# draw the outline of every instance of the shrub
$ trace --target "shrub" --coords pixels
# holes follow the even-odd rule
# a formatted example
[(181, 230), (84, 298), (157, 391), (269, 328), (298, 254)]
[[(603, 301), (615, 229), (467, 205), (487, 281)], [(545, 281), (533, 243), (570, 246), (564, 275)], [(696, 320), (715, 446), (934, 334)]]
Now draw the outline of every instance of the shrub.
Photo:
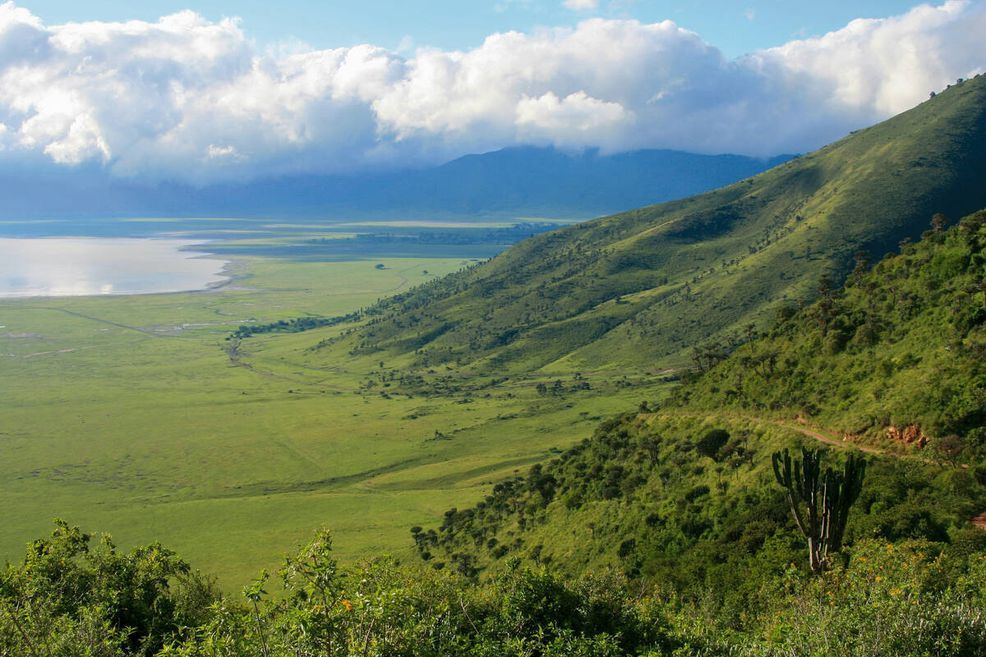
[(731, 435), (725, 429), (714, 429), (709, 431), (697, 442), (696, 447), (697, 451), (704, 456), (717, 460), (721, 449), (726, 445)]

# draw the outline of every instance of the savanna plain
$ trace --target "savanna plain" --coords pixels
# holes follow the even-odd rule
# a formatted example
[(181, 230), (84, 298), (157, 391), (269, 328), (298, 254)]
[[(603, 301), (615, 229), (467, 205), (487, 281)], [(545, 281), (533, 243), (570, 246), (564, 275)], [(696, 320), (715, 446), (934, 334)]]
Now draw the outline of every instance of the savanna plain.
[(4, 401), (0, 494), (6, 502), (0, 530), (0, 559), (18, 560), (28, 541), (49, 531), (53, 517), (106, 531), (123, 547), (160, 540), (205, 571), (216, 574), (223, 588), (236, 590), (322, 526), (333, 529), (337, 555), (345, 561), (369, 554), (411, 554), (410, 526), (436, 524), (449, 507), (470, 505), (481, 499), (494, 483), (589, 436), (601, 418), (662, 394), (670, 386), (657, 376), (626, 378), (615, 372), (552, 372), (551, 376), (473, 377), (453, 365), (438, 365), (415, 386), (395, 386), (405, 362), (364, 356), (313, 358), (317, 345), (344, 329), (332, 326), (297, 333), (269, 332), (238, 339), (230, 336), (241, 326), (263, 326), (293, 318), (342, 316), (480, 260), (457, 252), (447, 257), (345, 257), (324, 261), (289, 253), (286, 257), (261, 256), (298, 239), (275, 235), (236, 242), (229, 236), (216, 246), (236, 250), (227, 266), (228, 284), (204, 291), (127, 296), (51, 297), (0, 300), (0, 396)]

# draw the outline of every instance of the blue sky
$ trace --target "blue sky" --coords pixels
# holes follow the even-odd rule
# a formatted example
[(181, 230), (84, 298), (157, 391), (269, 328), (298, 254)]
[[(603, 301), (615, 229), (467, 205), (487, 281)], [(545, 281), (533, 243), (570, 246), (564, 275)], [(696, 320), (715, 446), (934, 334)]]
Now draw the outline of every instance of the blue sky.
[(730, 57), (839, 29), (856, 17), (879, 18), (902, 13), (921, 3), (910, 0), (831, 0), (808, 2), (801, 0), (600, 0), (596, 10), (574, 11), (563, 6), (562, 0), (311, 0), (142, 0), (130, 4), (112, 0), (26, 0), (18, 3), (51, 24), (71, 21), (144, 19), (149, 20), (187, 8), (214, 20), (227, 16), (242, 16), (244, 30), (262, 45), (298, 38), (316, 49), (370, 43), (393, 49), (410, 43), (447, 49), (475, 48), (489, 33), (510, 30), (529, 31), (540, 26), (570, 25), (585, 17), (634, 18), (646, 23), (669, 19), (699, 34)]

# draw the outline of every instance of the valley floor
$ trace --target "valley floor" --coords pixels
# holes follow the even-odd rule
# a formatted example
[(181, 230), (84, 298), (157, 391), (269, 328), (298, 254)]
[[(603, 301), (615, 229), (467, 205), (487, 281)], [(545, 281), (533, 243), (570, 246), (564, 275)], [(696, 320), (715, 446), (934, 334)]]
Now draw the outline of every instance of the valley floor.
[(401, 362), (365, 358), (312, 366), (307, 350), (341, 328), (250, 337), (233, 350), (227, 336), (239, 326), (312, 315), (339, 316), (469, 263), (464, 260), (411, 258), (324, 263), (241, 257), (234, 259), (234, 283), (215, 291), (130, 297), (44, 298), (0, 302), (0, 397), (4, 402), (0, 433), (0, 494), (7, 504), (0, 532), (0, 561), (20, 559), (26, 542), (46, 532), (53, 517), (110, 532), (124, 547), (161, 539), (205, 571), (217, 573), (225, 587), (238, 588), (264, 566), (271, 567), (318, 526), (334, 530), (338, 554), (345, 560), (383, 552), (401, 553), (410, 549), (410, 526), (435, 524), (449, 506), (469, 506), (487, 494), (493, 483), (591, 434), (600, 418), (662, 395), (667, 383), (582, 374), (591, 389), (575, 389), (573, 374), (554, 374), (542, 382), (561, 381), (559, 393), (537, 393), (538, 378), (501, 381), (475, 380), (445, 368), (413, 386), (400, 386)]

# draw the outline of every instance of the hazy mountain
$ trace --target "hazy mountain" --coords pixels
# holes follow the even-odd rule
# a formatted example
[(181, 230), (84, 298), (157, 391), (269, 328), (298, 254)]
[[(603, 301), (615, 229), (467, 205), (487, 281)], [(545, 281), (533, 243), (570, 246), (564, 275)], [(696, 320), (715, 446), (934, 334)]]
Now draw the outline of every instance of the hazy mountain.
[(740, 180), (789, 159), (787, 155), (767, 160), (733, 155), (701, 155), (665, 150), (647, 150), (607, 156), (592, 150), (573, 155), (550, 148), (529, 147), (466, 156), (437, 167), (418, 170), (346, 176), (302, 176), (199, 188), (175, 184), (146, 184), (107, 177), (102, 171), (93, 169), (34, 172), (8, 172), (0, 176), (1, 216), (12, 218), (133, 216), (273, 216), (349, 218), (443, 216), (460, 217), (482, 215), (571, 217), (586, 218), (642, 205), (684, 197)]

